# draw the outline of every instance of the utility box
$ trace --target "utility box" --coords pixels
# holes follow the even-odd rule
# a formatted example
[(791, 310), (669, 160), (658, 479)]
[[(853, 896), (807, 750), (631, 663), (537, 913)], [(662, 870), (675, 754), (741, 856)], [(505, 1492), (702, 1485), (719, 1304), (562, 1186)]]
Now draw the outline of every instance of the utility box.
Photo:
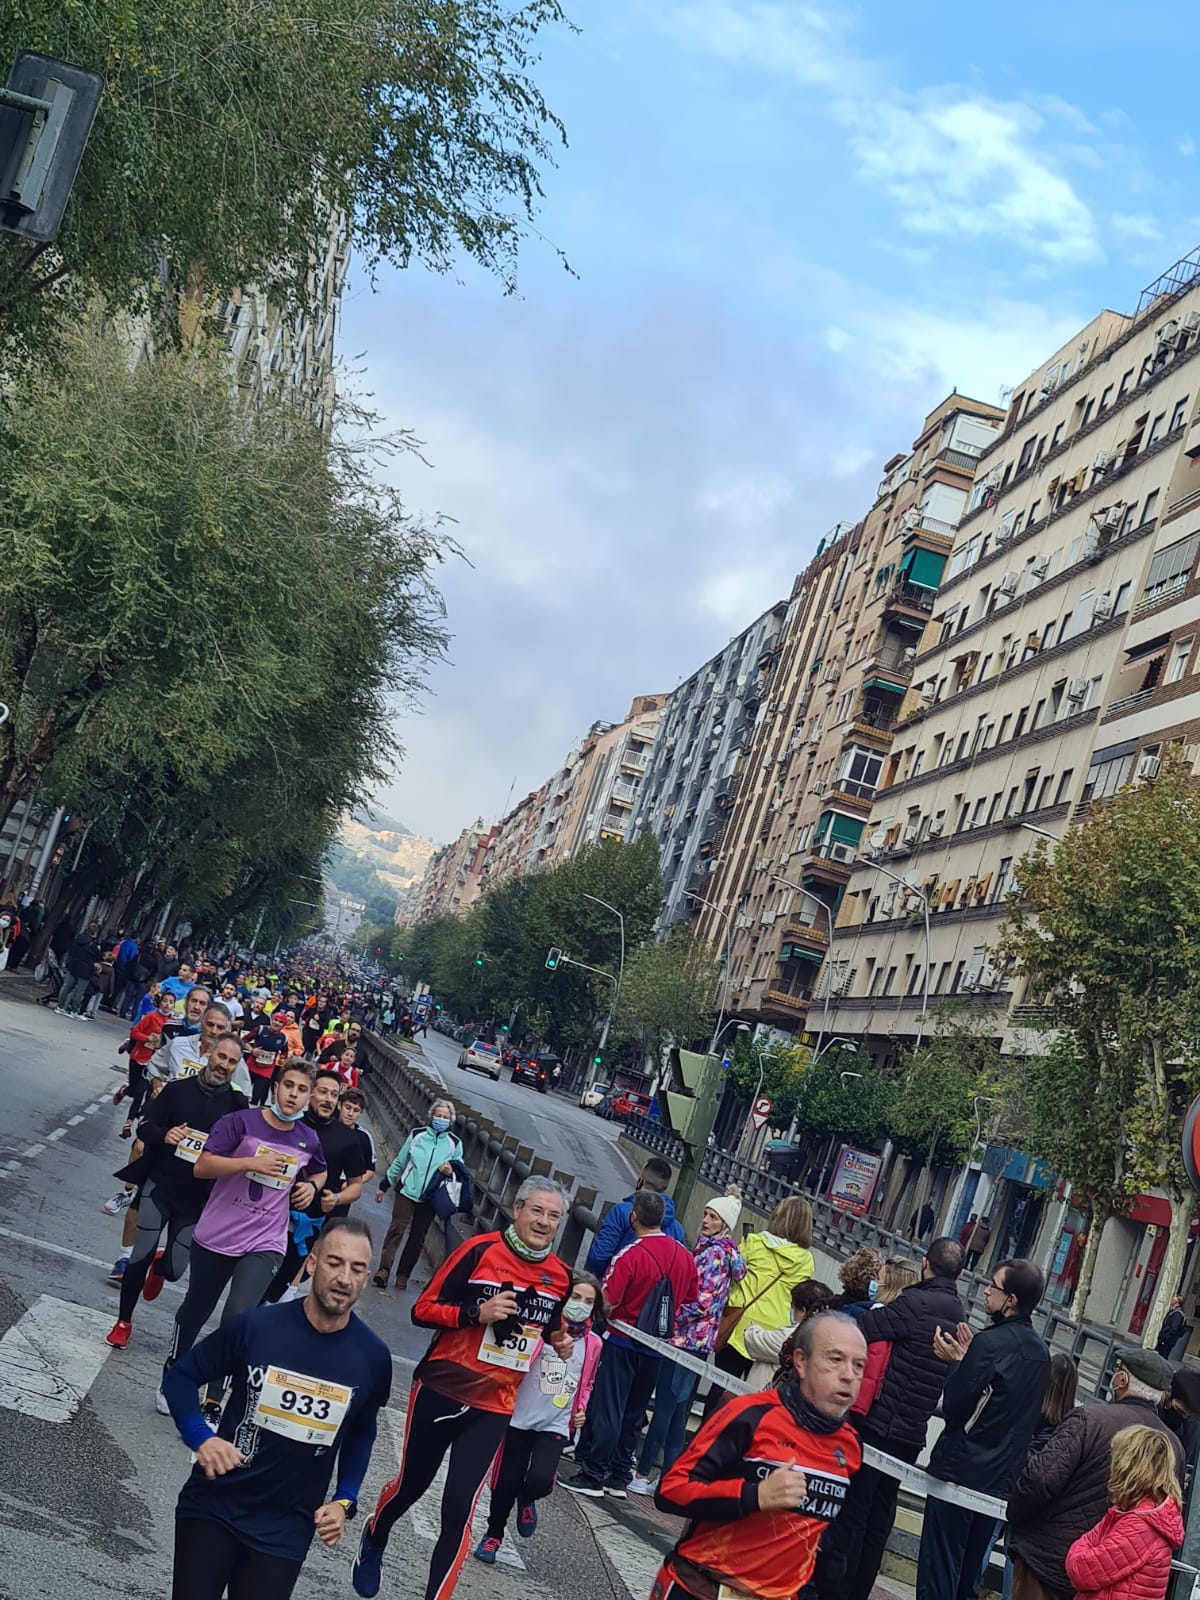
[(0, 91), (0, 228), (39, 244), (52, 241), (58, 233), (105, 84), (103, 74), (24, 50), (16, 56), (7, 84)]

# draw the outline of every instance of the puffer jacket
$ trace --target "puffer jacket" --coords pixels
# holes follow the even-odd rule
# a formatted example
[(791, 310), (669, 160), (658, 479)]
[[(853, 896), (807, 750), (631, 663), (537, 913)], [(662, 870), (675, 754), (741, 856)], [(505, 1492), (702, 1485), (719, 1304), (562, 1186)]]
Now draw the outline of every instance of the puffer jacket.
[(928, 1470), (943, 1479), (996, 1496), (1007, 1496), (1039, 1424), (1041, 1407), (1049, 1370), (1049, 1349), (1032, 1327), (1029, 1314), (1017, 1314), (976, 1333), (962, 1359), (952, 1365), (943, 1390), (942, 1413), (947, 1425), (932, 1451)]
[(873, 1442), (924, 1447), (928, 1421), (939, 1403), (949, 1370), (933, 1351), (933, 1335), (938, 1327), (951, 1335), (965, 1316), (953, 1279), (934, 1275), (904, 1289), (889, 1305), (877, 1306), (858, 1323), (870, 1346), (885, 1340), (892, 1345), (892, 1355), (883, 1374), (877, 1397), (863, 1420)]
[(747, 1236), (740, 1249), (746, 1266), (746, 1274), (730, 1291), (728, 1306), (747, 1308), (729, 1339), (729, 1346), (744, 1357), (749, 1357), (744, 1342), (744, 1329), (750, 1321), (770, 1330), (791, 1325), (791, 1293), (794, 1286), (815, 1276), (813, 1256), (808, 1249), (764, 1230)]
[(1081, 1406), (1066, 1416), (1039, 1451), (1026, 1461), (1008, 1501), (1010, 1547), (1045, 1586), (1064, 1593), (1072, 1588), (1065, 1561), (1072, 1544), (1100, 1521), (1107, 1506), (1112, 1439), (1121, 1429), (1138, 1424), (1158, 1429), (1172, 1438), (1178, 1472), (1183, 1472), (1183, 1448), (1149, 1401), (1129, 1398), (1104, 1404)]
[(1078, 1595), (1093, 1600), (1164, 1600), (1169, 1582), (1172, 1553), (1183, 1544), (1184, 1530), (1180, 1509), (1174, 1500), (1168, 1499), (1156, 1506), (1147, 1499), (1131, 1510), (1108, 1508), (1099, 1524), (1073, 1543), (1066, 1559), (1066, 1571)]
[(677, 1308), (672, 1343), (696, 1354), (707, 1355), (713, 1351), (721, 1320), (732, 1286), (746, 1275), (746, 1265), (733, 1238), (726, 1234), (710, 1238), (701, 1236), (693, 1250), (699, 1284), (698, 1298)]

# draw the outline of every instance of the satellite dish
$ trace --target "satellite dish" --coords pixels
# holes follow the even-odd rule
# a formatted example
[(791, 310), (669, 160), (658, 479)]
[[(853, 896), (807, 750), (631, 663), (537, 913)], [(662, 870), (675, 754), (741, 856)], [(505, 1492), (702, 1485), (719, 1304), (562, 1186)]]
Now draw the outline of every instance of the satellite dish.
[(877, 851), (883, 848), (886, 838), (886, 830), (881, 827), (872, 833), (867, 842), (870, 849)]
[(917, 872), (911, 871), (903, 876), (902, 881), (903, 885), (909, 889), (914, 889), (918, 887), (920, 879)]

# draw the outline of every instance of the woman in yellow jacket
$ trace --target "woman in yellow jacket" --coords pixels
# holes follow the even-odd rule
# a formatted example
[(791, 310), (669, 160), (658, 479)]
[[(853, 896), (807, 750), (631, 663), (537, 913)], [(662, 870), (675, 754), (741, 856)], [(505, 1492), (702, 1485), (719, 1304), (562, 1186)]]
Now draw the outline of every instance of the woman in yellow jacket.
[[(807, 1200), (792, 1195), (777, 1205), (763, 1230), (747, 1235), (740, 1247), (746, 1266), (746, 1276), (732, 1287), (727, 1308), (740, 1308), (743, 1313), (724, 1347), (715, 1358), (716, 1368), (744, 1379), (754, 1364), (744, 1345), (745, 1329), (752, 1323), (769, 1330), (792, 1325), (791, 1298), (793, 1286), (814, 1277), (814, 1260), (809, 1248), (812, 1237), (812, 1210)], [(714, 1386), (710, 1392), (706, 1416), (727, 1392)]]

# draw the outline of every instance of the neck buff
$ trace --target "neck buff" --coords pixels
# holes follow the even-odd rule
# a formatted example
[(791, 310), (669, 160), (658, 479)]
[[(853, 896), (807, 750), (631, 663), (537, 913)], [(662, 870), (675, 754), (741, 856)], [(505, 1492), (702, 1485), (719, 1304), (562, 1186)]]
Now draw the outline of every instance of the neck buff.
[(520, 1239), (513, 1225), (509, 1225), (504, 1231), (502, 1236), (505, 1243), (516, 1256), (523, 1260), (537, 1262), (545, 1260), (551, 1252), (551, 1246), (539, 1249), (530, 1246)]
[(793, 1373), (777, 1386), (780, 1397), (802, 1429), (817, 1434), (830, 1434), (843, 1427), (844, 1415), (834, 1419), (824, 1416), (805, 1398)]

